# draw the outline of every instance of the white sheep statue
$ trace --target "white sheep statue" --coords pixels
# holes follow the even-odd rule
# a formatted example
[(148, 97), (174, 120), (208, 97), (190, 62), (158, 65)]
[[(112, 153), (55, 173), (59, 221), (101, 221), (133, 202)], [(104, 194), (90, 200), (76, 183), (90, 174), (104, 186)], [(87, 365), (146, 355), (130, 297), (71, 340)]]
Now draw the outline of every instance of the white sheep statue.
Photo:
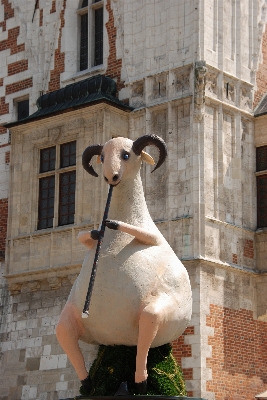
[(78, 238), (89, 250), (83, 263), (81, 271), (74, 284), (57, 326), (56, 333), (58, 340), (76, 371), (83, 387), (89, 390), (89, 378), (82, 353), (77, 340), (93, 344), (137, 346), (135, 381), (137, 393), (146, 394), (147, 372), (147, 359), (149, 348), (163, 345), (176, 339), (182, 334), (191, 319), (192, 305), (192, 296), (190, 283), (187, 271), (154, 223), (147, 208), (140, 175), (140, 168), (142, 161), (154, 165), (154, 159), (142, 149), (151, 144), (159, 149), (159, 159), (154, 170), (163, 163), (167, 155), (166, 143), (157, 135), (145, 135), (134, 141), (123, 137), (114, 138), (102, 145), (89, 146), (83, 153), (83, 166), (92, 176), (97, 176), (91, 164), (92, 157), (97, 154), (97, 162), (102, 163), (104, 179), (110, 185), (114, 186), (108, 219), (106, 223), (107, 228), (101, 250), (91, 301), (89, 317), (85, 320), (81, 317), (93, 263), (98, 231), (80, 232)]

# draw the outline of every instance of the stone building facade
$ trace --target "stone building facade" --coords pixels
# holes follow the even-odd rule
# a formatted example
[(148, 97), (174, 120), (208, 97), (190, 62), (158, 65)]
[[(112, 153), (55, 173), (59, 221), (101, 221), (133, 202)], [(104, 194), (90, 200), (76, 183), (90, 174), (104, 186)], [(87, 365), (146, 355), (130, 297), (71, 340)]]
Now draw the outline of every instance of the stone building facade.
[[(0, 400), (30, 399), (53, 400), (66, 398), (78, 394), (79, 382), (70, 364), (55, 338), (55, 325), (79, 270), (86, 251), (75, 238), (80, 230), (99, 226), (108, 189), (102, 179), (89, 177), (81, 167), (81, 155), (86, 145), (106, 141), (113, 135), (127, 136), (133, 139), (144, 134), (156, 133), (166, 141), (169, 151), (168, 159), (158, 171), (151, 175), (149, 166), (143, 166), (142, 175), (148, 207), (157, 225), (189, 272), (193, 293), (193, 315), (190, 325), (182, 336), (173, 343), (174, 353), (183, 370), (189, 395), (214, 400), (254, 399), (255, 395), (267, 389), (267, 246), (266, 189), (267, 163), (264, 154), (267, 143), (265, 97), (267, 90), (267, 34), (265, 30), (267, 6), (265, 0), (135, 0), (106, 0), (94, 1), (62, 0), (2, 0), (0, 6), (0, 250), (1, 276), (1, 353)], [(75, 210), (67, 224), (60, 222), (61, 210), (60, 196), (61, 178), (65, 173), (75, 177)], [(40, 226), (40, 187), (52, 177), (54, 183), (53, 216), (45, 229)], [(90, 79), (99, 75), (111, 78), (117, 93), (105, 92), (102, 97), (90, 97)], [(71, 143), (76, 143), (76, 162), (61, 166), (61, 148)], [(54, 168), (42, 171), (40, 166), (44, 149), (54, 149)], [(88, 368), (97, 353), (97, 347), (82, 344)], [(97, 37), (97, 15), (102, 15), (102, 42)], [(25, 101), (29, 109), (29, 117), (19, 113)], [(257, 168), (257, 154), (263, 154), (262, 168)], [(96, 49), (100, 49), (100, 61), (95, 62)], [(263, 191), (259, 192), (259, 176), (263, 179)], [(81, 68), (80, 59), (86, 57), (86, 67)], [(84, 50), (84, 31), (88, 35)], [(158, 156), (153, 149), (148, 149), (154, 157)]]

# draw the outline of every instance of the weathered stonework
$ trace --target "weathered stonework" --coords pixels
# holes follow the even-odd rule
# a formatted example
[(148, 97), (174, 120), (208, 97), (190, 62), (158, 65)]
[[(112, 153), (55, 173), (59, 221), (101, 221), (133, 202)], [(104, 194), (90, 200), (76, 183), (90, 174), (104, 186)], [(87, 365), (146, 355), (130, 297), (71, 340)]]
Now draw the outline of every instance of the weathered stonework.
[[(151, 175), (149, 166), (143, 165), (141, 173), (148, 207), (159, 228), (188, 269), (193, 292), (193, 314), (190, 326), (173, 345), (175, 354), (183, 369), (189, 395), (214, 400), (243, 398), (253, 399), (256, 393), (266, 390), (266, 368), (262, 355), (266, 353), (267, 232), (265, 228), (257, 229), (256, 206), (256, 172), (255, 147), (267, 146), (266, 115), (254, 118), (253, 111), (266, 92), (267, 72), (266, 68), (267, 34), (265, 29), (267, 9), (264, 0), (250, 2), (165, 0), (146, 1), (118, 0), (103, 0), (104, 22), (103, 65), (78, 72), (79, 48), (79, 1), (62, 0), (50, 2), (39, 0), (33, 17), (33, 1), (2, 0), (0, 6), (0, 112), (1, 124), (17, 120), (17, 101), (29, 97), (30, 115), (36, 110), (36, 101), (40, 94), (101, 73), (116, 79), (119, 98), (135, 108), (129, 115), (103, 103), (17, 126), (8, 132), (6, 127), (0, 126), (0, 207), (1, 325), (0, 398), (4, 400), (56, 400), (73, 396), (78, 393), (79, 382), (73, 370), (56, 341), (54, 333), (57, 320), (82, 263), (85, 251), (76, 239), (79, 230), (96, 228), (102, 217), (107, 188), (102, 179), (89, 178), (83, 170), (80, 161), (83, 150), (88, 144), (104, 142), (113, 135), (129, 136), (132, 140), (144, 134), (158, 134), (166, 141), (169, 151), (168, 159), (159, 171)], [(77, 140), (77, 196), (74, 224), (37, 231), (39, 160), (39, 149)], [(97, 352), (97, 347), (83, 345), (88, 367)], [(156, 158), (158, 153), (149, 148), (149, 152)]]

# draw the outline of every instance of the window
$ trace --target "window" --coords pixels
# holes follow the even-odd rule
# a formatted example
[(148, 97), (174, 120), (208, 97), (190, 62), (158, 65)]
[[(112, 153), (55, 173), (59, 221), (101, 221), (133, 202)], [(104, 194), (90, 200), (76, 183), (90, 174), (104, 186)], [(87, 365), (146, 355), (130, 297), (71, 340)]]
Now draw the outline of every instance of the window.
[(77, 11), (80, 16), (80, 71), (86, 70), (86, 69), (103, 64), (103, 0), (83, 0), (80, 9)]
[(263, 146), (256, 149), (256, 158), (257, 180), (257, 224), (258, 228), (267, 227), (267, 146)]
[(42, 229), (51, 228), (57, 226), (65, 225), (74, 223), (75, 207), (75, 194), (76, 172), (76, 141), (70, 142), (40, 150), (39, 194), (38, 215), (38, 223), (37, 230)]
[(27, 100), (18, 101), (17, 104), (17, 120), (19, 121), (29, 116), (29, 99), (25, 99)]

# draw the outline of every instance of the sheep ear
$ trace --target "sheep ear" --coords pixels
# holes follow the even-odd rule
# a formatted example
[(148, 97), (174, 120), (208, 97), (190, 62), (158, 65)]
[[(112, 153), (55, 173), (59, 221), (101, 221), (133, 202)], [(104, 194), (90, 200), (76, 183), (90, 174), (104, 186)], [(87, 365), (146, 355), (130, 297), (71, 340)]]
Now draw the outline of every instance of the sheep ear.
[(151, 165), (154, 165), (155, 163), (154, 159), (147, 153), (144, 151), (142, 151), (141, 154), (141, 159), (145, 162)]
[(101, 164), (101, 157), (99, 154), (97, 157), (96, 164)]

